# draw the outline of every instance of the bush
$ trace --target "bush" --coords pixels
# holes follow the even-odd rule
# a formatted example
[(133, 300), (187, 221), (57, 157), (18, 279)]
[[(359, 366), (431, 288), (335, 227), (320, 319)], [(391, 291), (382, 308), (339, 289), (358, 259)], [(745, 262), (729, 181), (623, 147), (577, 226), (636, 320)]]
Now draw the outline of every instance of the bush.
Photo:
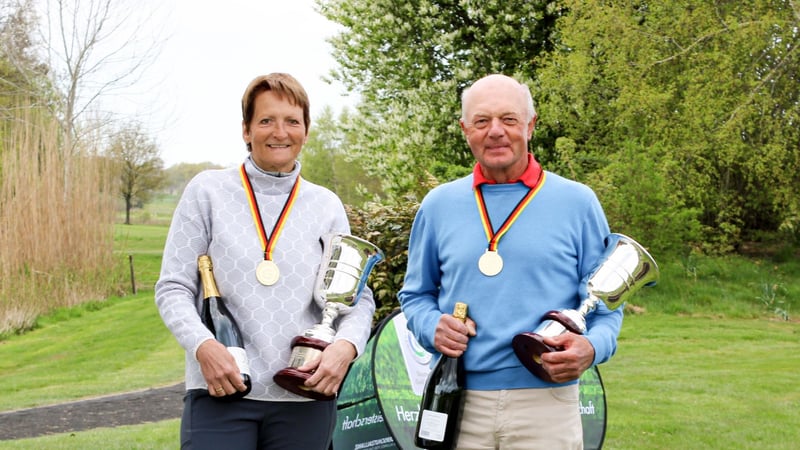
[(384, 252), (385, 260), (375, 266), (370, 276), (370, 287), (372, 288), (376, 304), (375, 323), (379, 322), (399, 306), (397, 294), (402, 286), (407, 265), (408, 243), (412, 223), (419, 205), (417, 201), (408, 197), (387, 204), (369, 203), (360, 208), (349, 208), (348, 213), (351, 225), (352, 234), (367, 240), (378, 246)]
[(629, 235), (656, 253), (683, 254), (703, 241), (700, 231), (699, 211), (686, 205), (681, 198), (679, 190), (672, 185), (667, 175), (656, 166), (656, 157), (652, 154), (661, 151), (656, 148), (645, 149), (630, 141), (606, 167), (591, 175), (587, 183), (594, 188), (602, 203), (612, 231)]

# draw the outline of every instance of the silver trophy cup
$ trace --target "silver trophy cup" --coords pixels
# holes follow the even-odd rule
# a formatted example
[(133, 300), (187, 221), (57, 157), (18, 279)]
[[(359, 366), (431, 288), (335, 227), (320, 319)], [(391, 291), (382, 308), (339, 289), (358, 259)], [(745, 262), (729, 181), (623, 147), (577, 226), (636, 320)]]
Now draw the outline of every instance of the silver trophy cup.
[(541, 354), (558, 350), (543, 342), (545, 338), (554, 337), (567, 332), (582, 334), (586, 332), (586, 316), (597, 308), (598, 304), (602, 301), (610, 311), (617, 309), (635, 294), (641, 287), (654, 285), (659, 277), (659, 270), (655, 261), (643, 247), (632, 239), (621, 234), (612, 233), (606, 239), (606, 249), (595, 269), (582, 282), (582, 290), (587, 293), (586, 297), (582, 300), (578, 309), (553, 310), (546, 313), (541, 324), (532, 332), (520, 333), (513, 338), (512, 345), (516, 355), (526, 368), (541, 379), (549, 382), (553, 381), (542, 365)]
[(277, 384), (298, 395), (319, 400), (331, 400), (335, 398), (308, 389), (303, 385), (312, 373), (299, 371), (298, 368), (317, 358), (328, 345), (333, 342), (335, 334), (334, 321), (341, 315), (347, 314), (358, 301), (373, 267), (384, 258), (383, 252), (370, 242), (353, 236), (339, 233), (332, 233), (322, 236), (323, 255), (313, 293), (314, 300), (322, 310), (322, 321), (308, 329), (291, 341), (292, 349), (289, 366), (276, 373), (273, 379)]

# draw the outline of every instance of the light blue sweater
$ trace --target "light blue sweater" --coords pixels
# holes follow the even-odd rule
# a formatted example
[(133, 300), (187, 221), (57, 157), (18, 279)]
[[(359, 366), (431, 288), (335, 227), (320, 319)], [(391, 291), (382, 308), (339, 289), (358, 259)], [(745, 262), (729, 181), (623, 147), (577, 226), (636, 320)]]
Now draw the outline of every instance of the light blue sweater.
[[(547, 171), (543, 186), (499, 242), (498, 252), (504, 261), (504, 269), (497, 275), (489, 278), (478, 271), (478, 260), (488, 247), (474, 196), (472, 175), (438, 186), (425, 197), (415, 219), (410, 238), (407, 273), (403, 287), (398, 296), (410, 329), (421, 345), (429, 351), (436, 353), (433, 344), (435, 329), (442, 313), (451, 313), (457, 301), (468, 303), (468, 315), (477, 323), (477, 336), (471, 338), (464, 356), (468, 389), (487, 390), (552, 387), (526, 370), (514, 354), (511, 342), (516, 334), (535, 330), (545, 313), (551, 310), (576, 309), (581, 299), (579, 293), (580, 282), (595, 266), (605, 249), (604, 239), (610, 232), (603, 210), (594, 193), (583, 185)], [(613, 355), (622, 320), (622, 310), (609, 311), (603, 304), (587, 317), (587, 337), (595, 349), (595, 364), (602, 363)], [(529, 189), (522, 183), (506, 184), (483, 184), (482, 191), (495, 232)]]

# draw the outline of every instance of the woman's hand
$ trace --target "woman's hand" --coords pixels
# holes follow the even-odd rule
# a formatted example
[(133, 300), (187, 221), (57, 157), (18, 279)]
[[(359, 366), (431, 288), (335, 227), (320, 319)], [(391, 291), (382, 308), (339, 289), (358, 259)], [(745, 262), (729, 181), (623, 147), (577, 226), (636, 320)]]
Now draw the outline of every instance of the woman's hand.
[(312, 374), (304, 383), (305, 386), (314, 391), (330, 396), (336, 395), (350, 365), (357, 355), (356, 349), (353, 344), (345, 340), (339, 340), (330, 344), (325, 348), (320, 357), (297, 368), (297, 370), (305, 372), (311, 372)]
[(202, 373), (207, 383), (209, 394), (214, 397), (222, 397), (240, 391), (244, 392), (247, 388), (241, 376), (240, 370), (234, 358), (223, 344), (213, 339), (209, 339), (201, 344), (196, 353), (196, 356), (201, 368)]

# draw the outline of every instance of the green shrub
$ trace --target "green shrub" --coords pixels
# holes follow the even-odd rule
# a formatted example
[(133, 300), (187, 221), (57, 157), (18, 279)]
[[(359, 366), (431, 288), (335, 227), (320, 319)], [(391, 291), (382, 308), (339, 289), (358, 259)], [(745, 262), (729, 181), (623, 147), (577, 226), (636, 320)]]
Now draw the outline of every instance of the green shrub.
[(363, 207), (349, 209), (349, 216), (353, 235), (369, 240), (384, 252), (385, 260), (375, 266), (370, 277), (370, 287), (372, 288), (376, 304), (375, 322), (377, 323), (399, 306), (397, 294), (401, 287), (404, 279), (407, 263), (407, 254), (408, 242), (412, 223), (419, 205), (417, 201), (409, 197), (394, 201), (387, 204), (368, 203)]

